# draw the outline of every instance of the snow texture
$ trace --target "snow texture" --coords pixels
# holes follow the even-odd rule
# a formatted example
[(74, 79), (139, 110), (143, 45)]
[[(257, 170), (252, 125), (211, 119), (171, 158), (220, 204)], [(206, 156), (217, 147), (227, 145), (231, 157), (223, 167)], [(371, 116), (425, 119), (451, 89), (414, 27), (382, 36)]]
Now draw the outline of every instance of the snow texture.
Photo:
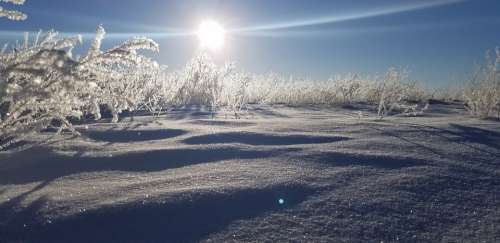
[[(24, 152), (0, 152), (0, 242), (306, 242), (498, 242), (500, 238), (500, 123), (493, 121), (470, 118), (461, 104), (432, 104), (424, 115), (415, 118), (389, 117), (382, 121), (375, 118), (378, 111), (373, 107), (365, 112), (371, 117), (358, 117), (356, 110), (317, 106), (299, 107), (252, 105), (241, 119), (224, 119), (224, 113), (217, 113), (213, 120), (211, 109), (201, 106), (190, 106), (170, 111), (158, 117), (138, 116), (131, 122), (126, 121), (116, 124), (97, 122), (74, 126), (83, 136), (62, 135)], [(31, 142), (45, 141), (52, 133), (47, 131)]]

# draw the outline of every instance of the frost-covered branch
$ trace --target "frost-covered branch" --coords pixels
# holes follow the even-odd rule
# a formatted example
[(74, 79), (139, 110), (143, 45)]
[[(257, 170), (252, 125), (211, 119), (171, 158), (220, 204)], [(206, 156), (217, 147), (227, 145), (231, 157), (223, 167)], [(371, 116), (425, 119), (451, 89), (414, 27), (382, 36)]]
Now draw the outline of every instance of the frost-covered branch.
[[(1, 5), (0, 7), (0, 18), (3, 17), (7, 18), (11, 20), (18, 21), (22, 21), (27, 19), (27, 15), (21, 12), (14, 10), (10, 10), (4, 9)], [(0, 3), (9, 3), (17, 5), (23, 5), (25, 2), (25, 0), (0, 0)]]
[(143, 74), (152, 73), (152, 69), (158, 68), (156, 62), (137, 53), (138, 49), (158, 50), (158, 46), (154, 41), (143, 38), (135, 38), (107, 51), (100, 51), (100, 42), (103, 37), (104, 29), (99, 26), (94, 44), (85, 58), (78, 60), (72, 58), (71, 51), (74, 47), (82, 42), (81, 36), (60, 38), (57, 32), (51, 31), (44, 34), (39, 33), (30, 46), (27, 34), (25, 40), (25, 45), (15, 48), (10, 52), (6, 52), (7, 48), (0, 54), (0, 143), (5, 143), (7, 139), (19, 138), (39, 131), (56, 122), (63, 127), (68, 128), (74, 132), (68, 118), (73, 117), (78, 118), (85, 114), (94, 114), (96, 118), (100, 118), (99, 105), (104, 104), (110, 106), (117, 116), (123, 109), (134, 109), (143, 99), (137, 91), (141, 89), (140, 80)]

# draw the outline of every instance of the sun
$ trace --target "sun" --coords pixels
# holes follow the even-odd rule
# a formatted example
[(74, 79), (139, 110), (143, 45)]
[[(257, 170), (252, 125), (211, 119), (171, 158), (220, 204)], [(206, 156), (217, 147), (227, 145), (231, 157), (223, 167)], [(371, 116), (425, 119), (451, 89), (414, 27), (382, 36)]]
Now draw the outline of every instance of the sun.
[(200, 48), (212, 51), (217, 51), (223, 48), (225, 42), (225, 38), (226, 32), (223, 26), (217, 22), (212, 20), (202, 21), (196, 33), (200, 42)]

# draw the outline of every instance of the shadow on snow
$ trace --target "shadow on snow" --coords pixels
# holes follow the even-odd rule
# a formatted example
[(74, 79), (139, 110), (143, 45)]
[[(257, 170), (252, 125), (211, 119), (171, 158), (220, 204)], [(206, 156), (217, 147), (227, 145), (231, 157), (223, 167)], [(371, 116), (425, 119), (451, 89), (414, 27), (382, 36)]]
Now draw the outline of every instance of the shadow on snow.
[[(265, 213), (283, 209), (299, 204), (315, 191), (311, 189), (300, 185), (280, 185), (271, 187), (258, 189), (241, 189), (234, 192), (216, 193), (198, 193), (184, 199), (165, 203), (159, 202), (139, 203), (123, 205), (110, 208), (103, 208), (58, 220), (53, 220), (50, 224), (36, 220), (37, 214), (48, 202), (43, 197), (38, 200), (14, 217), (4, 227), (0, 227), (0, 241), (73, 242), (197, 242), (212, 233), (220, 231), (233, 221), (255, 217)], [(285, 200), (284, 204), (277, 203), (280, 198)], [(0, 209), (5, 209), (0, 204)]]
[(54, 180), (61, 177), (86, 172), (117, 171), (151, 172), (177, 168), (193, 165), (233, 159), (253, 159), (273, 157), (282, 153), (293, 152), (295, 149), (287, 149), (268, 151), (249, 150), (234, 148), (205, 148), (183, 149), (174, 149), (140, 152), (134, 152), (107, 157), (90, 157), (66, 156), (51, 152), (33, 150), (22, 153), (40, 153), (42, 156), (38, 158), (22, 158), (22, 154), (15, 154), (0, 161), (0, 184), (22, 184), (32, 182)]
[(250, 145), (287, 145), (310, 144), (331, 143), (350, 139), (345, 137), (310, 136), (302, 135), (278, 135), (266, 134), (243, 132), (230, 132), (228, 133), (223, 133), (213, 134), (191, 137), (182, 141), (186, 144), (194, 145), (205, 144), (240, 143)]
[(210, 126), (216, 126), (235, 127), (245, 127), (254, 125), (257, 123), (239, 121), (239, 120), (230, 121), (216, 120), (197, 120), (189, 122), (189, 124), (199, 125)]
[(94, 140), (99, 141), (118, 143), (136, 142), (141, 141), (158, 140), (172, 138), (183, 135), (188, 132), (183, 130), (177, 129), (162, 129), (160, 130), (117, 130), (95, 131), (81, 131), (82, 135), (90, 138)]
[(335, 152), (324, 152), (316, 155), (306, 156), (307, 159), (311, 159), (317, 162), (326, 164), (334, 166), (368, 166), (376, 168), (387, 169), (399, 169), (403, 168), (408, 167), (420, 166), (428, 164), (427, 161), (411, 158), (394, 157), (378, 155), (370, 155), (354, 154)]

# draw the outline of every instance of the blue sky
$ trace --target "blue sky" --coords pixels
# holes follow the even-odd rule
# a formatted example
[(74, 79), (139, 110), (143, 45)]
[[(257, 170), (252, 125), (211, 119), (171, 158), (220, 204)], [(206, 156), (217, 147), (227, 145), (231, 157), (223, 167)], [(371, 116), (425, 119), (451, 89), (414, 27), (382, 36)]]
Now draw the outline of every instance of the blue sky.
[(171, 1), (163, 0), (89, 0), (81, 1), (59, 0), (27, 0), (24, 6), (2, 6), (20, 10), (28, 14), (29, 18), (24, 22), (12, 22), (0, 18), (0, 42), (21, 39), (23, 31), (32, 31), (53, 29), (67, 33), (83, 33), (87, 43), (82, 49), (86, 47), (97, 25), (103, 24), (109, 34), (104, 46), (111, 47), (129, 36), (138, 35), (149, 36), (160, 43), (161, 52), (154, 56), (158, 61), (175, 69), (182, 67), (187, 60), (198, 52), (198, 39), (191, 34), (203, 19), (215, 19), (228, 29), (227, 44), (223, 50), (213, 54), (216, 61), (231, 60), (246, 71), (261, 73), (272, 71), (319, 79), (327, 78), (332, 75), (353, 72), (364, 74), (382, 73), (390, 66), (407, 67), (411, 72), (411, 76), (432, 85), (445, 85), (456, 79), (463, 80), (469, 76), (475, 64), (482, 61), (486, 50), (491, 49), (500, 44), (500, 0), (336, 0), (249, 0), (245, 1), (229, 0), (206, 0), (202, 1), (188, 0)]

